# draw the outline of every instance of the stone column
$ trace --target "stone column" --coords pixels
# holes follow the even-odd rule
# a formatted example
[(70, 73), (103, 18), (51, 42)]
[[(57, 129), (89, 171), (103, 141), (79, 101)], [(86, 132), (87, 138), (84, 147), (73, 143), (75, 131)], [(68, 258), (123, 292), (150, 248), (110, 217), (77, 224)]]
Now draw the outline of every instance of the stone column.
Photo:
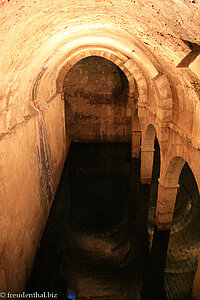
[(192, 293), (192, 298), (190, 299), (195, 300), (199, 300), (200, 298), (200, 249), (199, 252), (198, 265), (197, 269), (194, 279)]
[(174, 209), (176, 200), (177, 192), (179, 185), (175, 186), (165, 186), (159, 181), (158, 192), (158, 196), (156, 212), (156, 225), (158, 230), (170, 230), (173, 217)]
[(140, 154), (140, 147), (141, 135), (141, 131), (138, 131), (132, 130), (132, 145), (131, 143), (132, 149), (132, 158), (139, 158)]
[(141, 146), (141, 166), (140, 179), (142, 184), (150, 184), (151, 182), (153, 166), (154, 154), (155, 149), (150, 149), (142, 148)]

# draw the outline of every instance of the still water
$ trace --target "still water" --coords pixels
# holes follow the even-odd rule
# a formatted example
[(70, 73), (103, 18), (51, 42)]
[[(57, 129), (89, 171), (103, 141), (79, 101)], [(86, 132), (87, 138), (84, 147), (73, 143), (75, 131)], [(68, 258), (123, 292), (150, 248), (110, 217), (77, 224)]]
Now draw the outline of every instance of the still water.
[(147, 228), (147, 217), (149, 202), (150, 186), (140, 184), (140, 159), (131, 159), (131, 144), (127, 143), (93, 144), (83, 144), (75, 143), (70, 146), (69, 154), (64, 168), (62, 176), (38, 252), (32, 274), (27, 286), (27, 291), (48, 292), (56, 293), (58, 299), (76, 299), (91, 296), (108, 296), (121, 297), (128, 300), (149, 299), (165, 299), (164, 280), (164, 270), (169, 233), (162, 234), (155, 232), (151, 250)]

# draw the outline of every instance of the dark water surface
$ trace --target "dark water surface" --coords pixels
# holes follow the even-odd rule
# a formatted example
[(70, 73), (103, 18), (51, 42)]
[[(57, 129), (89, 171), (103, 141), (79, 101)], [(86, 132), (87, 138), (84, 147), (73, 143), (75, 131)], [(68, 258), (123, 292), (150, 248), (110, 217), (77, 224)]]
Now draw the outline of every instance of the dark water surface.
[(105, 144), (78, 144), (71, 144), (69, 153), (62, 176), (38, 252), (31, 277), (27, 284), (27, 291), (38, 292), (53, 292), (58, 294), (57, 299), (66, 299), (70, 289), (76, 292), (77, 297), (85, 296), (122, 295), (126, 300), (151, 299), (165, 299), (164, 280), (164, 269), (169, 233), (164, 234), (155, 232), (151, 253), (149, 245), (149, 238), (147, 230), (147, 215), (149, 203), (150, 186), (140, 184), (140, 159), (131, 160), (131, 145), (127, 143)]

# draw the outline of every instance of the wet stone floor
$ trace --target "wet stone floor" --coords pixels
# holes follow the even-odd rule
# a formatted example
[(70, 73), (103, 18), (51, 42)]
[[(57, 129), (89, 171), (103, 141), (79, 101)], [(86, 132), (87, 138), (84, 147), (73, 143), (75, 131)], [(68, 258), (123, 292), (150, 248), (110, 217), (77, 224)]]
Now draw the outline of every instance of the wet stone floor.
[[(32, 274), (27, 284), (27, 291), (36, 292), (42, 292), (46, 291), (57, 293), (57, 299), (130, 300), (154, 300), (158, 299), (181, 300), (190, 299), (193, 279), (197, 261), (197, 248), (200, 234), (198, 229), (194, 230), (191, 223), (191, 228), (185, 227), (183, 235), (181, 230), (170, 235), (170, 232), (164, 233), (153, 233), (153, 228), (149, 226), (148, 221), (150, 186), (140, 184), (140, 159), (131, 160), (131, 147), (130, 143), (104, 144), (77, 144), (71, 145), (63, 173), (36, 258)], [(195, 236), (195, 246), (191, 233), (192, 229)], [(197, 223), (195, 228), (200, 228)], [(168, 240), (169, 247), (167, 252)], [(184, 233), (188, 232), (188, 236)]]

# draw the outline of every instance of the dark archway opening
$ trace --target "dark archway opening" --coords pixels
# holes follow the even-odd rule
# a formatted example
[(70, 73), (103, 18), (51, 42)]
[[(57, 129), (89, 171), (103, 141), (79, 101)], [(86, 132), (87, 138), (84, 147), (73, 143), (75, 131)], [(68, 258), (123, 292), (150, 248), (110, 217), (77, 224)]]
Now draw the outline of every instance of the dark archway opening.
[(194, 277), (197, 267), (199, 250), (200, 248), (200, 221), (199, 217), (200, 209), (200, 199), (199, 192), (195, 178), (187, 162), (185, 162), (180, 174), (176, 200), (171, 231), (168, 248), (165, 275), (165, 285), (168, 296), (171, 294), (171, 290), (173, 287), (173, 299), (190, 299), (191, 295)]
[(191, 222), (196, 217), (198, 212), (200, 208), (199, 193), (195, 178), (187, 162), (186, 162), (183, 167), (179, 178), (179, 187), (177, 191), (177, 195), (174, 212), (173, 221), (172, 223), (174, 231), (178, 232), (178, 228), (181, 228), (185, 226)]
[(66, 120), (67, 134), (69, 134), (72, 142), (126, 142), (131, 140), (131, 117), (126, 115), (126, 109), (128, 102), (128, 91), (129, 87), (127, 78), (120, 68), (110, 61), (102, 57), (96, 56), (91, 56), (83, 59), (78, 62), (69, 70), (64, 79), (64, 83), (63, 87), (66, 107)]

